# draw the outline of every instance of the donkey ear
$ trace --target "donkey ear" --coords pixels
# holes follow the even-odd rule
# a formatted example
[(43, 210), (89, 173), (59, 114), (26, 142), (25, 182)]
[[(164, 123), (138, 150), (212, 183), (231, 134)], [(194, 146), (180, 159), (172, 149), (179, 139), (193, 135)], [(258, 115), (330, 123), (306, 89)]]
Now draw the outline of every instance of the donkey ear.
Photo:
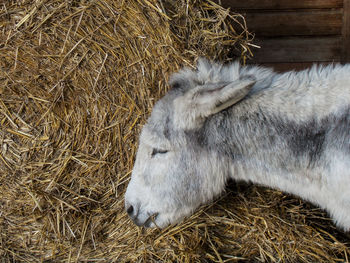
[(249, 92), (256, 81), (253, 77), (249, 76), (239, 78), (241, 79), (231, 82), (207, 84), (191, 89), (175, 102), (175, 109), (179, 124), (181, 123), (184, 128), (193, 128), (197, 126), (205, 120), (205, 118), (217, 113), (235, 104), (244, 98)]
[(240, 79), (232, 82), (209, 84), (195, 89), (190, 91), (188, 95), (191, 99), (191, 104), (194, 105), (200, 117), (207, 117), (217, 113), (235, 104), (244, 98), (249, 92), (256, 81), (253, 77), (249, 76)]

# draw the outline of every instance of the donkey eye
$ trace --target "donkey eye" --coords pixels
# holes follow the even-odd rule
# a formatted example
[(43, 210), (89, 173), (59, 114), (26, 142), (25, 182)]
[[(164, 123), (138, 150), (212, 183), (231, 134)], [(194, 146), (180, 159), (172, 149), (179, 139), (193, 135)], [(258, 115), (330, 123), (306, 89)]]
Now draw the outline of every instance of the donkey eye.
[(158, 154), (164, 154), (168, 152), (167, 150), (163, 150), (154, 148), (152, 152), (151, 157), (153, 157)]

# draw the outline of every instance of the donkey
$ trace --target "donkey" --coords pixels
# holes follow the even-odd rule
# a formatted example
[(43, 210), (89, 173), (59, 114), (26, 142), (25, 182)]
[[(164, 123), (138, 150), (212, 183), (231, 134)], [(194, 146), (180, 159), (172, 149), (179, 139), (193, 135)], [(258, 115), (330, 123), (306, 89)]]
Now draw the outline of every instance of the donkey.
[(222, 65), (200, 58), (196, 70), (185, 68), (174, 74), (169, 81), (170, 91), (156, 103), (150, 116), (141, 133), (137, 155), (131, 178), (125, 196), (125, 209), (137, 226), (164, 228), (170, 224), (179, 222), (201, 205), (208, 202), (224, 191), (225, 185), (229, 178), (251, 182), (277, 189), (296, 195), (326, 210), (340, 229), (350, 231), (350, 64), (346, 65), (313, 66), (309, 69), (298, 72), (277, 73), (268, 68), (255, 66), (240, 66), (238, 62), (227, 65)]

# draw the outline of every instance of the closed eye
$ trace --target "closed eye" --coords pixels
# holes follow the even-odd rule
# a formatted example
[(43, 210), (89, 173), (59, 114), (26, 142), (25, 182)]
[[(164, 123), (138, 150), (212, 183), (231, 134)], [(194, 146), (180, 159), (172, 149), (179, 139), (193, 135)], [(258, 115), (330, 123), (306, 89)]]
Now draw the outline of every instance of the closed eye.
[(158, 154), (164, 154), (168, 152), (168, 150), (163, 150), (154, 148), (152, 152), (151, 157), (153, 157)]

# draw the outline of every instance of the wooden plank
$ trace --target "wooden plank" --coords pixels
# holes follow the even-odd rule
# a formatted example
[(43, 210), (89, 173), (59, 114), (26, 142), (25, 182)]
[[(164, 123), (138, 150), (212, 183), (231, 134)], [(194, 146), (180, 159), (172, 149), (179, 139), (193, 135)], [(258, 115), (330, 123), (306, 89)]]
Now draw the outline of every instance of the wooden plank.
[(343, 49), (341, 62), (350, 62), (350, 0), (344, 0), (343, 17), (343, 27), (342, 31), (343, 43)]
[(339, 35), (342, 33), (343, 13), (341, 9), (336, 10), (327, 10), (307, 12), (271, 12), (247, 13), (245, 16), (249, 32), (255, 33), (258, 36), (290, 36), (313, 35)]
[(319, 63), (311, 62), (304, 62), (292, 63), (294, 62), (288, 63), (259, 63), (259, 65), (263, 65), (264, 66), (273, 68), (275, 71), (280, 72), (284, 72), (293, 70), (296, 71), (300, 71), (311, 67), (313, 64), (326, 65), (333, 63), (334, 62), (323, 62)]
[(341, 35), (337, 37), (315, 37), (307, 38), (303, 37), (267, 39), (257, 39), (254, 43), (261, 46), (261, 48), (252, 50), (254, 56), (250, 63), (269, 63), (292, 62), (323, 62), (340, 61), (341, 55), (341, 44), (342, 40)]
[(343, 0), (222, 0), (217, 2), (221, 2), (222, 6), (229, 8), (229, 7), (233, 10), (259, 10), (263, 9), (272, 10), (295, 9), (320, 9), (341, 8), (343, 5)]

